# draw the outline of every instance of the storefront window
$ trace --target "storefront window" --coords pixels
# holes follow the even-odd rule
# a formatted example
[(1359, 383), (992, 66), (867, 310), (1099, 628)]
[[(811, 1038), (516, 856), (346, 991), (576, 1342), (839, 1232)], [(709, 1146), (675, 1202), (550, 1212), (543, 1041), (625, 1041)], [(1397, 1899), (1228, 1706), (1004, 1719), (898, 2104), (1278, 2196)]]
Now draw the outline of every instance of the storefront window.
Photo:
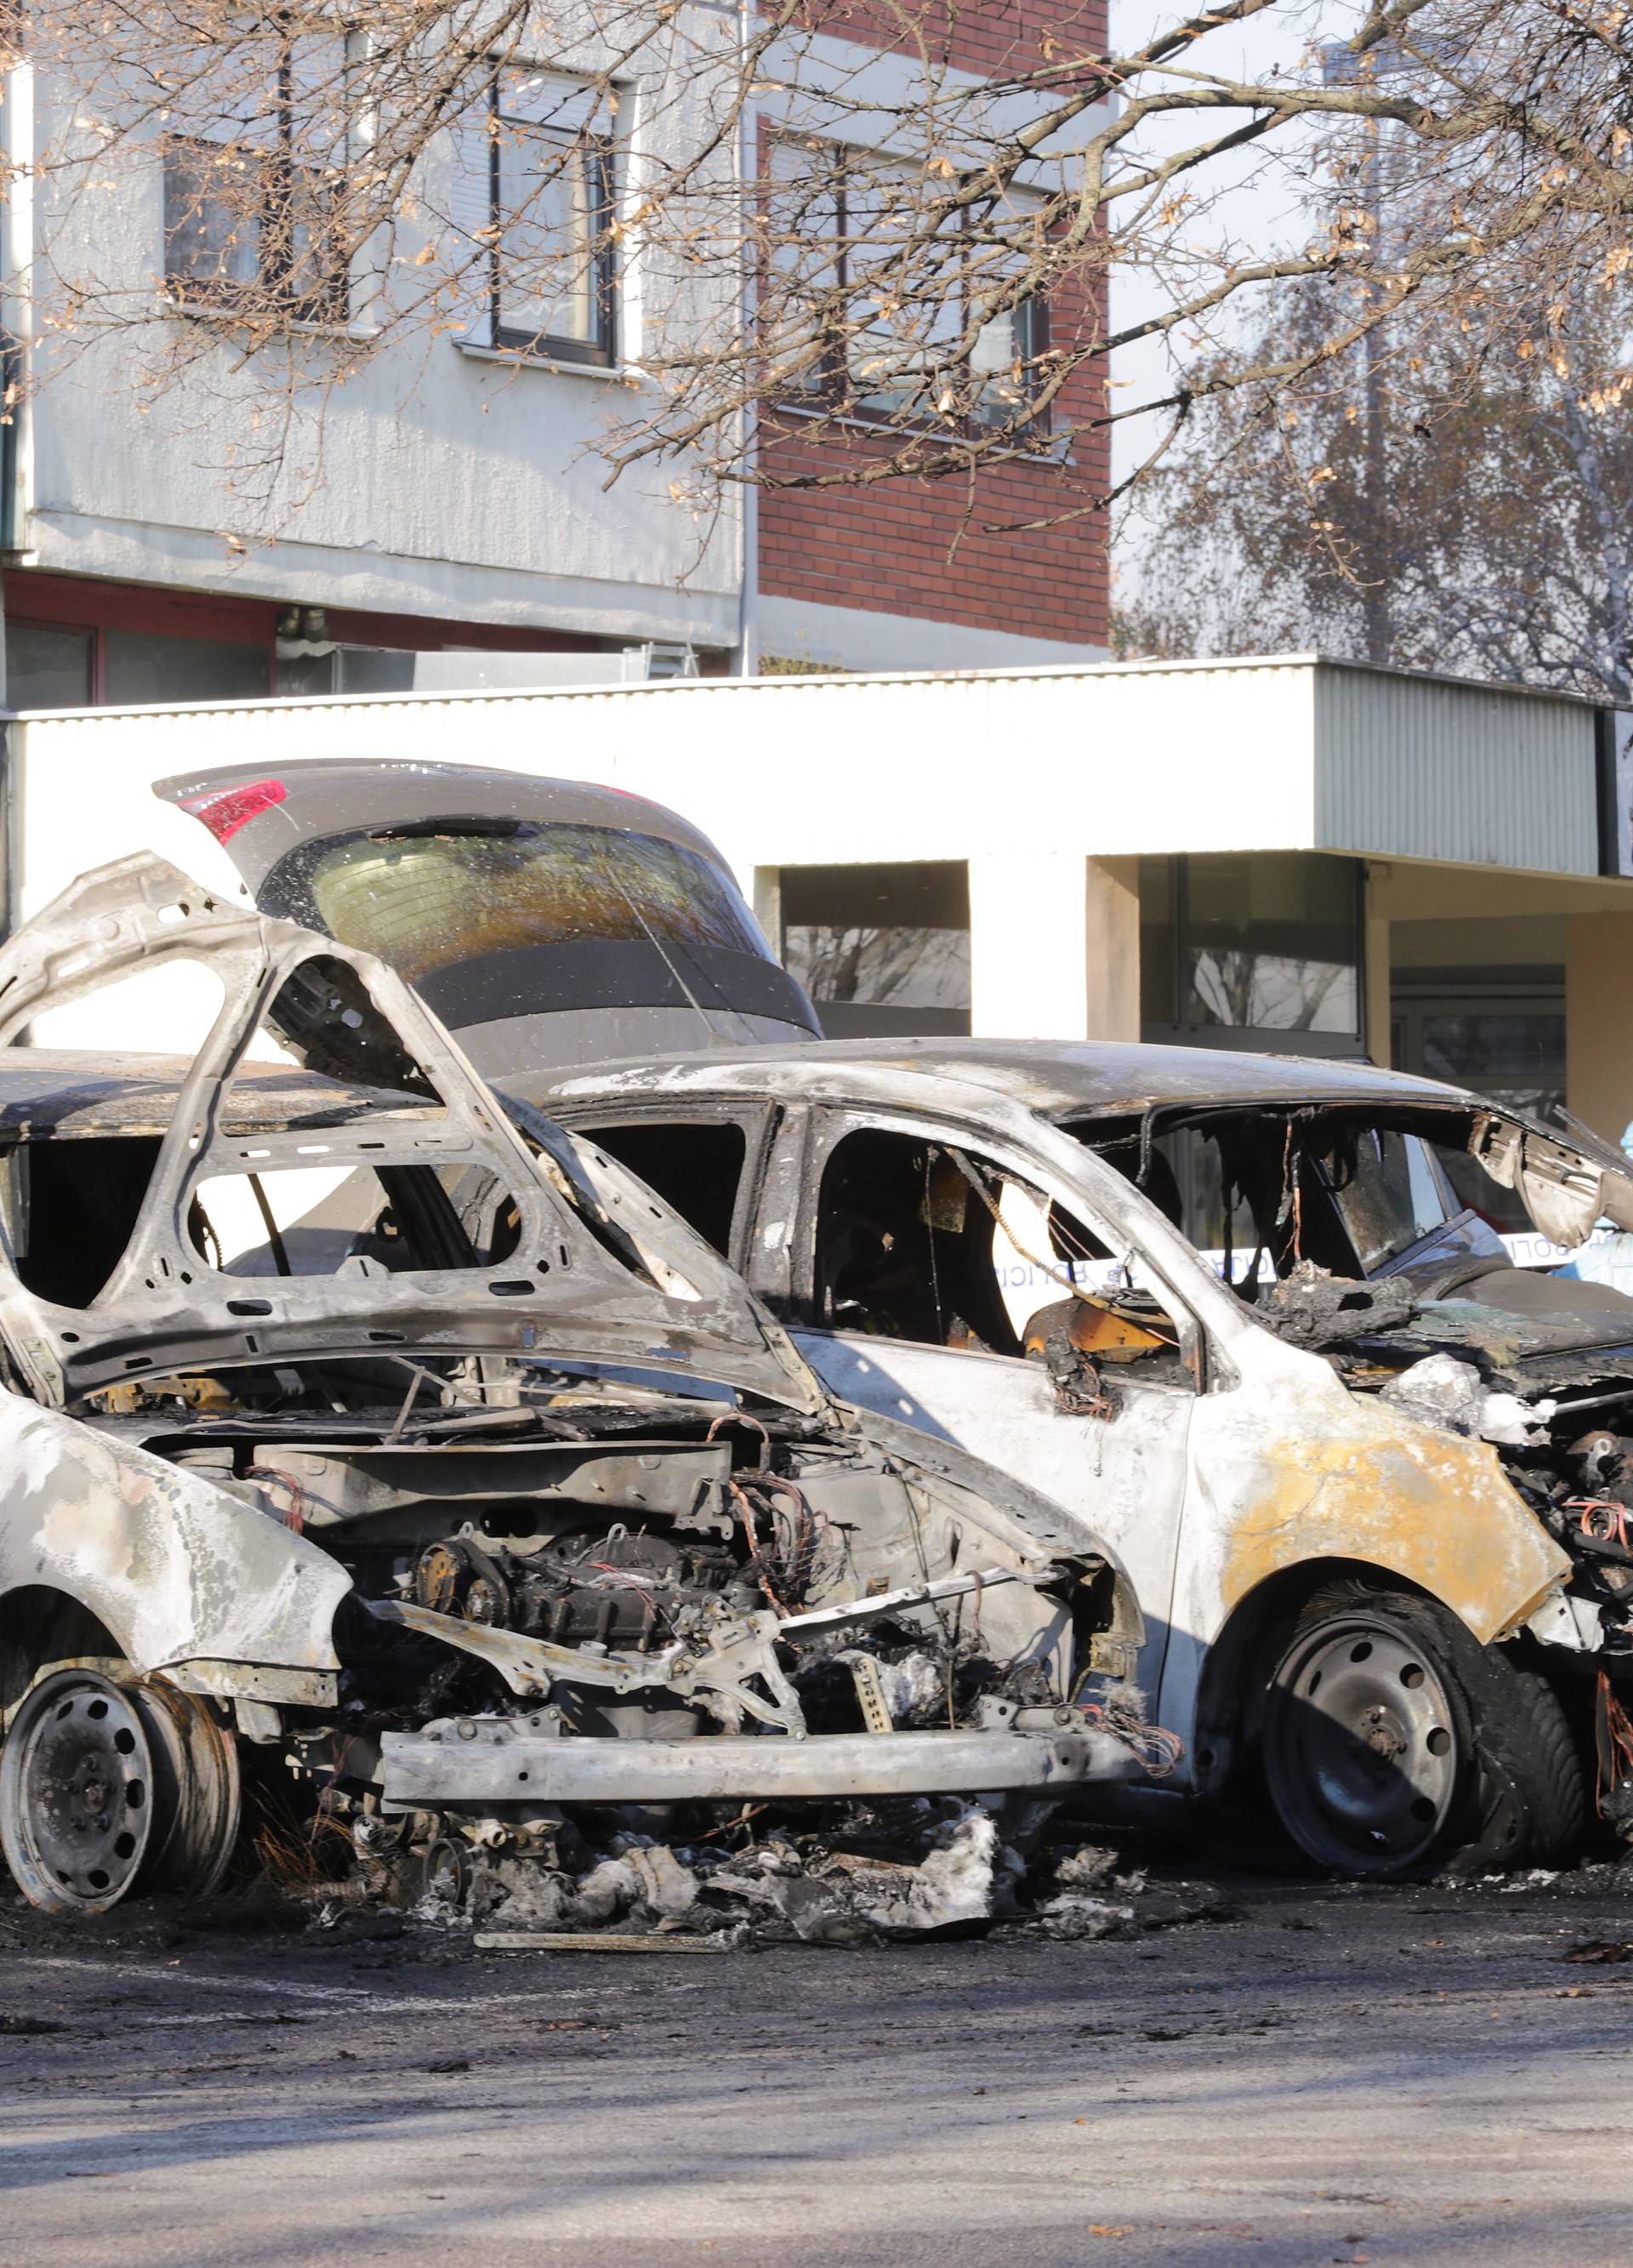
[(1361, 899), (1357, 862), (1316, 853), (1255, 853), (1142, 860), (1142, 985), (1144, 1021), (1173, 1035), (1198, 1036), (1225, 1031), (1310, 1035), (1358, 1045), (1361, 1029)]
[(960, 862), (927, 862), (913, 865), (790, 867), (782, 871), (783, 950), (785, 965), (810, 992), (828, 1036), (889, 1036), (916, 1034), (968, 1034), (971, 993), (967, 868)]
[(268, 646), (109, 628), (104, 634), (104, 703), (108, 705), (232, 701), (267, 696), (269, 690), (269, 660)]

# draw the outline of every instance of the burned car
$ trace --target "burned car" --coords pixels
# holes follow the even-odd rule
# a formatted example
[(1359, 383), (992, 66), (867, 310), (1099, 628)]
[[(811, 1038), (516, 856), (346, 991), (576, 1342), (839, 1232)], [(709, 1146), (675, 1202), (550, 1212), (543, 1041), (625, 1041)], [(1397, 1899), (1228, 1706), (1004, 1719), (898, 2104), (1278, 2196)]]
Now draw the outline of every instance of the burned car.
[(821, 1381), (848, 1403), (1010, 1472), (1094, 1528), (1134, 1581), (1145, 1616), (1137, 1680), (1188, 1755), (1147, 1808), (1188, 1796), (1263, 1810), (1316, 1862), (1350, 1873), (1409, 1873), (1463, 1852), (1482, 1862), (1551, 1861), (1579, 1846), (1594, 1786), (1612, 1822), (1633, 1814), (1633, 1302), (1612, 1288), (1516, 1266), (1504, 1236), (1519, 1226), (1574, 1248), (1602, 1218), (1633, 1226), (1626, 1160), (1585, 1131), (1541, 1127), (1458, 1089), (1351, 1063), (1152, 1047), (925, 1040), (817, 1043), (588, 1067), (516, 1082), (524, 1096), (640, 1173), (738, 1266)]
[[(144, 855), (87, 876), (0, 949), (0, 1838), (23, 1893), (46, 1909), (92, 1913), (143, 1887), (214, 1884), (235, 1847), (246, 1764), (346, 1817), (421, 1845), (534, 1850), (570, 1807), (712, 1806), (964, 1793), (1038, 1798), (1140, 1771), (1140, 1723), (1127, 1681), (1146, 1635), (1129, 1577), (1092, 1530), (1024, 1481), (826, 1387), (729, 1266), (612, 1154), (517, 1103), (507, 1114), (400, 977), (334, 939), (225, 903)], [(20, 1042), (44, 1019), (113, 984), (180, 971), (217, 1001), (197, 1052), (172, 1059), (64, 1052)]]

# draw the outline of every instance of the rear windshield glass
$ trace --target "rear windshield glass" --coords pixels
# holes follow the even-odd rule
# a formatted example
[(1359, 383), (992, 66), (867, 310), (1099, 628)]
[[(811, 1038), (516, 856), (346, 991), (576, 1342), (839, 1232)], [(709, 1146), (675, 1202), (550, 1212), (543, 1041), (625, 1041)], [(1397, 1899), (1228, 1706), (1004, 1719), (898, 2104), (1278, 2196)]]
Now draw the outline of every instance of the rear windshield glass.
[(664, 943), (722, 948), (765, 958), (765, 946), (728, 875), (695, 851), (660, 837), (595, 826), (483, 821), (478, 825), (439, 821), (423, 829), (325, 839), (291, 854), (268, 879), (264, 895), (269, 908), (385, 959), (409, 981), (483, 954), (542, 944), (653, 939)]

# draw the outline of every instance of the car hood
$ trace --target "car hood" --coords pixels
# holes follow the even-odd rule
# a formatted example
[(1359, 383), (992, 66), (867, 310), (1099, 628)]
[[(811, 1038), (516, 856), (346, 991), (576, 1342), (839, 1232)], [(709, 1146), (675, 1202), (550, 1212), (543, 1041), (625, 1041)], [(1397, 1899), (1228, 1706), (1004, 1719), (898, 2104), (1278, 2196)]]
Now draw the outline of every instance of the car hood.
[[(629, 1366), (720, 1381), (805, 1413), (826, 1407), (824, 1391), (782, 1330), (711, 1248), (618, 1163), (526, 1108), (512, 1120), (434, 1015), (385, 964), (298, 926), (224, 903), (158, 858), (143, 852), (85, 875), (0, 948), (0, 1046), (11, 1045), (40, 1017), (144, 969), (194, 962), (219, 979), (223, 1006), (185, 1077), (122, 1258), (85, 1307), (58, 1306), (26, 1287), (8, 1235), (0, 1233), (0, 1329), (35, 1395), (63, 1403), (118, 1382), (210, 1363), (267, 1363), (317, 1354), (490, 1355)], [(336, 1273), (235, 1276), (210, 1256), (195, 1227), (201, 1184), (231, 1175), (258, 1189), (279, 1172), (431, 1167), (440, 1190), (504, 1192), (514, 1212), (514, 1237), (500, 1262), (473, 1266), (458, 1219), (438, 1197), (419, 1248), (438, 1263), (393, 1271), (349, 1258)], [(238, 1101), (239, 1065), (268, 1042), (306, 1071), (380, 1090), (380, 1108), (332, 1114), (335, 1123), (250, 1132)], [(423, 1172), (404, 1187), (435, 1194)]]

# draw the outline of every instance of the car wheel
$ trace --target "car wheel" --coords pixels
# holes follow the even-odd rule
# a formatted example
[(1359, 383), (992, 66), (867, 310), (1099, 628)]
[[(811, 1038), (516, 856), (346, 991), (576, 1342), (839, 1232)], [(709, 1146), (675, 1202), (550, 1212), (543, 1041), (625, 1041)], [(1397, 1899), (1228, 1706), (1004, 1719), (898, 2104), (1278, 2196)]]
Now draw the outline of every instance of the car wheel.
[(239, 1790), (235, 1745), (205, 1702), (156, 1679), (121, 1683), (85, 1669), (65, 1669), (41, 1680), (20, 1703), (0, 1756), (0, 1844), (18, 1887), (34, 1906), (54, 1912), (91, 1915), (106, 1911), (137, 1889), (211, 1889), (219, 1881), (231, 1857), (239, 1820)]
[(1543, 1864), (1567, 1856), (1586, 1831), (1588, 1811), (1585, 1781), (1570, 1727), (1551, 1686), (1497, 1649), (1482, 1646), (1448, 1609), (1416, 1594), (1347, 1581), (1330, 1585), (1310, 1599), (1270, 1657), (1261, 1753), (1267, 1793), (1282, 1827), (1306, 1857), (1334, 1872), (1377, 1877), (1413, 1874), (1462, 1853), (1487, 1865)]

